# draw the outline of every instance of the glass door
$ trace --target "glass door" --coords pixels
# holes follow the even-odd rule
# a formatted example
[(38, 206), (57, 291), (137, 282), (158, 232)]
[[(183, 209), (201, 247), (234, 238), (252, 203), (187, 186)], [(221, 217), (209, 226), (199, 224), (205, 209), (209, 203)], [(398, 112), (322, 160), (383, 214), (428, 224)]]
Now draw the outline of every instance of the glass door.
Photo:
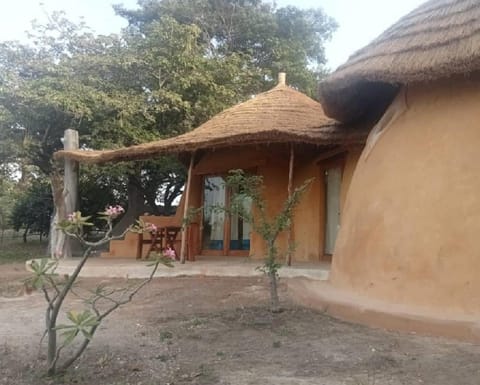
[[(230, 235), (229, 246), (230, 250), (249, 251), (250, 249), (250, 224), (237, 214), (233, 214), (235, 215), (230, 215)], [(243, 197), (240, 195), (241, 204), (243, 205), (243, 210), (248, 213), (252, 212), (251, 211), (251, 198), (244, 196)]]
[(340, 225), (340, 194), (342, 174), (342, 169), (339, 165), (338, 167), (329, 168), (325, 171), (326, 189), (326, 212), (325, 235), (325, 247), (324, 251), (326, 255), (333, 255), (336, 240)]
[[(248, 256), (250, 248), (250, 224), (238, 215), (226, 215), (225, 210), (215, 209), (219, 207), (227, 207), (230, 203), (230, 191), (226, 188), (223, 176), (205, 176), (203, 184), (203, 207), (202, 254), (209, 255), (227, 255)], [(250, 212), (251, 208), (251, 199), (245, 196), (241, 199), (245, 211)]]
[(225, 212), (222, 210), (216, 210), (215, 207), (225, 207), (226, 203), (226, 191), (224, 179), (220, 176), (209, 176), (204, 178), (203, 195), (203, 224), (202, 245), (202, 249), (209, 250), (219, 250), (223, 252), (225, 245)]

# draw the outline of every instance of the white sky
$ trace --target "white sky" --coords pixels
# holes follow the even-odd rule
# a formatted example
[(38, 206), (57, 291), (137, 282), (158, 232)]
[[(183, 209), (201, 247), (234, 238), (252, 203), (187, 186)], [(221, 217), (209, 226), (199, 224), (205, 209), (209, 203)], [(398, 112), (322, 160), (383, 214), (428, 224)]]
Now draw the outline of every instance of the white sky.
[[(338, 22), (339, 27), (326, 48), (328, 66), (332, 69), (345, 62), (349, 55), (369, 42), (401, 17), (421, 4), (425, 0), (277, 0), (277, 6), (284, 6), (290, 4), (302, 8), (321, 7)], [(84, 17), (85, 22), (98, 33), (107, 34), (113, 32), (119, 32), (126, 24), (124, 20), (114, 14), (111, 4), (121, 3), (130, 8), (136, 8), (136, 0), (0, 0), (1, 9), (0, 16), (0, 41), (7, 40), (21, 40), (25, 38), (25, 31), (29, 29), (31, 19), (46, 20), (44, 11), (65, 10), (70, 19), (77, 21), (80, 17)]]

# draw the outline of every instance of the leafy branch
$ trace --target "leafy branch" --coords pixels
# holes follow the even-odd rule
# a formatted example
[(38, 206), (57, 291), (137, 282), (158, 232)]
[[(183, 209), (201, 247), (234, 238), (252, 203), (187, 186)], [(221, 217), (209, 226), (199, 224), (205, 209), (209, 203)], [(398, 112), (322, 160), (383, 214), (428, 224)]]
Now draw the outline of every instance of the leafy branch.
[[(313, 179), (308, 179), (291, 193), (284, 202), (280, 211), (272, 217), (268, 215), (266, 202), (263, 192), (263, 177), (256, 175), (246, 175), (243, 170), (231, 170), (226, 180), (226, 184), (234, 193), (229, 207), (216, 207), (215, 209), (225, 211), (230, 214), (236, 214), (251, 225), (252, 229), (262, 237), (267, 246), (267, 253), (263, 265), (258, 268), (268, 276), (270, 280), (271, 306), (272, 313), (280, 310), (277, 287), (278, 275), (278, 271), (282, 265), (277, 261), (278, 251), (276, 244), (277, 239), (280, 233), (290, 228), (294, 210), (300, 201), (301, 197), (311, 183)], [(251, 199), (253, 210), (245, 205), (245, 198)]]
[[(151, 281), (161, 264), (172, 268), (171, 254), (158, 255), (147, 265), (153, 268), (148, 277), (137, 284), (119, 288), (110, 288), (105, 285), (100, 285), (90, 292), (89, 296), (83, 299), (88, 308), (80, 312), (74, 311), (67, 312), (67, 318), (71, 323), (57, 325), (58, 315), (66, 298), (70, 293), (81, 297), (74, 289), (74, 285), (81, 271), (91, 254), (92, 250), (124, 235), (129, 231), (136, 232), (143, 232), (150, 228), (151, 224), (142, 222), (128, 228), (119, 236), (112, 236), (112, 221), (124, 212), (120, 206), (110, 207), (100, 214), (102, 219), (106, 221), (107, 230), (103, 238), (95, 242), (86, 241), (83, 228), (91, 225), (89, 216), (84, 217), (80, 212), (71, 213), (66, 220), (59, 223), (58, 228), (68, 235), (78, 240), (85, 248), (83, 255), (72, 274), (61, 281), (55, 271), (58, 266), (58, 261), (46, 259), (34, 260), (29, 264), (33, 275), (27, 279), (26, 283), (32, 287), (41, 290), (47, 303), (45, 318), (46, 329), (42, 339), (47, 335), (47, 375), (53, 375), (69, 368), (85, 351), (102, 321), (115, 310), (129, 303), (140, 290)], [(73, 354), (58, 367), (62, 351), (80, 337), (82, 341), (73, 349)], [(57, 344), (58, 332), (63, 339), (61, 343)]]

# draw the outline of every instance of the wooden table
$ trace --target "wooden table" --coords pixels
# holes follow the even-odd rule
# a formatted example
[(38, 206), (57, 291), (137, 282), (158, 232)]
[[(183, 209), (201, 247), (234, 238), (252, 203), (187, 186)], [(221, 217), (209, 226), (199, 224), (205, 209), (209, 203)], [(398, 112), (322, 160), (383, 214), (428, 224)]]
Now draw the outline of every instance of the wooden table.
[[(175, 242), (177, 238), (178, 234), (181, 230), (181, 227), (173, 226), (168, 226), (166, 227), (159, 227), (157, 231), (150, 233), (150, 238), (145, 239), (143, 233), (138, 233), (137, 253), (136, 258), (141, 259), (148, 258), (151, 252), (164, 253), (162, 252), (168, 248), (171, 248), (175, 253), (176, 259), (180, 258), (175, 248)], [(143, 245), (148, 244), (150, 245), (145, 257), (142, 256), (143, 252)]]

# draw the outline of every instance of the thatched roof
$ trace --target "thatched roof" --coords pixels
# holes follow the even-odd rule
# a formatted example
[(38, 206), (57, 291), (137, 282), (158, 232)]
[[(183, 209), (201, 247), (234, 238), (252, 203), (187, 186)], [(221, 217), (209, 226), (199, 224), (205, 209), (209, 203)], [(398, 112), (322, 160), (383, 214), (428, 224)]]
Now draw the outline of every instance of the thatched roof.
[(55, 158), (68, 158), (86, 163), (99, 163), (146, 159), (165, 154), (179, 154), (197, 150), (244, 145), (280, 143), (306, 143), (320, 145), (353, 144), (364, 143), (368, 132), (364, 129), (349, 129), (345, 127), (340, 127), (336, 121), (326, 117), (320, 104), (303, 94), (283, 84), (280, 84), (271, 90), (226, 110), (220, 113), (207, 122), (192, 131), (176, 137), (113, 150), (99, 151), (60, 151), (55, 154)]
[(371, 105), (377, 102), (379, 97), (391, 97), (395, 92), (399, 84), (433, 80), (459, 74), (465, 74), (480, 70), (480, 0), (430, 0), (425, 3), (401, 19), (368, 45), (351, 56), (347, 62), (338, 69), (320, 85), (319, 90), (321, 102), (325, 109), (327, 115), (345, 122), (354, 120), (367, 112)]

